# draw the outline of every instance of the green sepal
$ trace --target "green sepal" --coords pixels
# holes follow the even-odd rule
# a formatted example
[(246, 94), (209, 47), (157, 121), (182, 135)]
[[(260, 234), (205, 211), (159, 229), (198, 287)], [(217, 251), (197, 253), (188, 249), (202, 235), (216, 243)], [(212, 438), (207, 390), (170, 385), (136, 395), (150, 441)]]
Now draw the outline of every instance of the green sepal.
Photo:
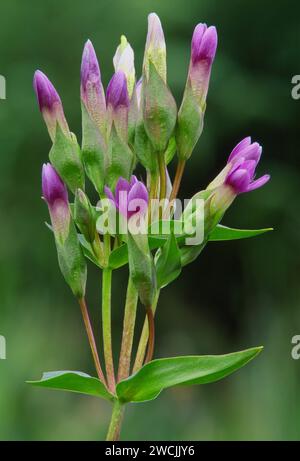
[(167, 148), (165, 152), (165, 162), (167, 166), (172, 160), (173, 159), (177, 149), (176, 141), (175, 136), (172, 136), (168, 144)]
[(164, 247), (159, 248), (155, 256), (155, 262), (157, 281), (157, 287), (162, 288), (166, 286), (176, 279), (180, 275), (182, 267), (181, 264), (181, 254), (177, 242), (176, 238), (172, 232), (163, 246)]
[(72, 135), (72, 138), (66, 137), (58, 124), (57, 123), (55, 140), (49, 154), (50, 161), (70, 190), (75, 193), (76, 189), (80, 188), (84, 190), (85, 182), (83, 165), (81, 161), (81, 153), (75, 135)]
[(41, 380), (35, 381), (26, 381), (26, 383), (36, 387), (79, 393), (102, 398), (106, 400), (113, 401), (115, 397), (110, 393), (99, 379), (82, 372), (74, 371), (69, 371), (56, 371), (43, 373)]
[(99, 195), (101, 195), (103, 191), (105, 176), (105, 162), (106, 152), (105, 143), (99, 129), (91, 118), (84, 104), (81, 104), (82, 112), (82, 158), (86, 173), (93, 184)]
[(57, 238), (55, 238), (58, 257), (59, 267), (67, 283), (70, 287), (75, 297), (82, 298), (85, 293), (87, 274), (87, 268), (85, 259), (79, 241), (73, 220), (71, 218), (70, 222), (68, 235), (63, 244), (61, 244)]
[(96, 231), (96, 217), (94, 211), (88, 198), (84, 192), (80, 189), (78, 189), (75, 194), (74, 209), (74, 219), (76, 224), (88, 242), (93, 243), (95, 239)]
[(156, 274), (152, 255), (149, 246), (147, 234), (139, 234), (133, 235), (128, 232), (127, 246), (128, 244), (128, 255), (130, 275), (133, 282), (138, 292), (141, 301), (144, 306), (148, 308), (148, 307), (152, 306), (156, 290)]
[(108, 152), (108, 164), (106, 182), (113, 191), (115, 186), (118, 179), (122, 177), (129, 180), (131, 175), (134, 164), (134, 155), (130, 148), (119, 136), (113, 123), (112, 127), (109, 141)]
[(157, 173), (158, 169), (158, 163), (157, 156), (154, 151), (152, 144), (146, 132), (143, 120), (138, 120), (136, 127), (134, 147), (138, 161), (142, 164), (144, 168), (152, 173)]
[(147, 134), (156, 152), (165, 152), (166, 148), (175, 128), (177, 116), (177, 108), (175, 100), (170, 90), (158, 73), (151, 60), (149, 63), (149, 78), (145, 80), (145, 85), (143, 82), (143, 92), (142, 97), (144, 126)]
[(184, 95), (182, 104), (178, 113), (178, 119), (176, 129), (176, 138), (178, 154), (179, 158), (183, 160), (188, 160), (192, 153), (202, 133), (203, 129), (204, 113), (199, 106), (193, 93), (190, 83), (188, 81)]
[(223, 355), (193, 356), (188, 356), (160, 359), (154, 360), (143, 366), (138, 372), (127, 379), (120, 382), (117, 386), (117, 395), (120, 401), (124, 403), (131, 402), (142, 402), (152, 400), (158, 397), (161, 392), (165, 389), (176, 386), (186, 386), (211, 383), (220, 380), (241, 368), (257, 356), (263, 350), (262, 346), (249, 349), (229, 354)]

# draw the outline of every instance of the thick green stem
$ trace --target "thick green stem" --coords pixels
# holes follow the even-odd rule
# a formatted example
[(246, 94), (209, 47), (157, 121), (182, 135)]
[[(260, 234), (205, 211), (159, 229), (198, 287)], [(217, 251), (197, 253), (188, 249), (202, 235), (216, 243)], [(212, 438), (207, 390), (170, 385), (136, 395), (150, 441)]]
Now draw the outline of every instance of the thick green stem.
[(111, 419), (106, 439), (106, 441), (118, 441), (120, 436), (121, 426), (125, 408), (123, 404), (121, 404), (117, 399), (114, 403)]
[[(111, 320), (111, 293), (112, 271), (110, 268), (107, 267), (103, 269), (102, 282), (102, 323), (103, 333), (104, 355), (108, 386), (111, 392), (115, 393), (115, 380), (112, 347)], [(110, 239), (109, 235), (104, 235), (105, 242), (106, 258), (109, 254), (110, 250)]]
[(129, 377), (132, 348), (134, 333), (137, 306), (138, 298), (138, 294), (136, 289), (130, 277), (129, 278), (127, 290), (125, 309), (123, 327), (123, 331), (122, 340), (119, 363), (118, 376), (118, 381)]
[[(148, 318), (146, 318), (143, 327), (139, 343), (135, 361), (133, 369), (133, 373), (137, 372), (142, 366), (143, 364), (149, 337)], [(158, 291), (155, 298), (152, 308), (153, 316), (155, 315), (156, 310), (160, 292)]]

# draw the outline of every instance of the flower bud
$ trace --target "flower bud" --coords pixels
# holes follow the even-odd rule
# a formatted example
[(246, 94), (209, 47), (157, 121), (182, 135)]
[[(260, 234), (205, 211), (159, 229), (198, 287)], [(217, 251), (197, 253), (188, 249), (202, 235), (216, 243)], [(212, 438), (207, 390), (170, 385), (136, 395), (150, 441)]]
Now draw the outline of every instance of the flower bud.
[(109, 133), (113, 122), (114, 122), (118, 135), (123, 139), (127, 139), (128, 122), (129, 100), (126, 77), (124, 72), (120, 70), (114, 74), (108, 85), (106, 97), (107, 101), (108, 116), (109, 122)]
[(128, 42), (126, 37), (122, 34), (120, 44), (117, 49), (113, 59), (114, 69), (115, 67), (115, 72), (123, 71), (126, 77), (127, 81), (127, 86), (129, 98), (131, 99), (135, 83), (135, 77), (134, 56), (134, 52), (131, 46)]
[(42, 172), (42, 191), (44, 200), (47, 202), (49, 210), (54, 233), (56, 237), (63, 243), (68, 236), (71, 217), (68, 200), (68, 194), (66, 186), (50, 163), (43, 165)]
[(105, 96), (101, 80), (101, 76), (99, 64), (97, 58), (92, 42), (88, 40), (85, 45), (82, 57), (81, 72), (81, 99), (86, 108), (91, 118), (100, 130), (103, 136), (105, 135), (106, 125), (106, 105)]
[(66, 137), (71, 137), (68, 125), (65, 117), (61, 100), (56, 90), (50, 81), (44, 73), (38, 70), (34, 73), (34, 79), (33, 84), (36, 95), (39, 105), (39, 107), (45, 121), (50, 137), (54, 143), (56, 132), (57, 123)]
[(81, 189), (77, 189), (75, 196), (74, 209), (74, 219), (80, 231), (84, 236), (89, 243), (93, 243), (95, 239), (96, 233), (96, 223), (94, 215), (93, 209), (87, 196)]
[(206, 100), (210, 78), (211, 70), (215, 55), (217, 46), (217, 32), (214, 26), (207, 28), (206, 24), (198, 24), (194, 31), (191, 48), (191, 56), (188, 77), (181, 107), (179, 108), (176, 136), (179, 158), (186, 160), (190, 157), (197, 142), (202, 133), (203, 127), (204, 115), (206, 107)]
[(166, 47), (163, 29), (159, 17), (155, 13), (151, 13), (148, 17), (148, 32), (146, 42), (144, 58), (144, 63), (143, 65), (145, 74), (149, 79), (149, 62), (153, 63), (158, 73), (164, 82), (166, 83), (167, 76), (166, 75)]
[(48, 163), (43, 165), (42, 174), (42, 185), (43, 197), (48, 205), (57, 250), (59, 266), (62, 273), (66, 281), (70, 287), (74, 295), (79, 298), (84, 297), (86, 281), (87, 274), (86, 263), (83, 255), (69, 207), (67, 191), (66, 187), (52, 165)]

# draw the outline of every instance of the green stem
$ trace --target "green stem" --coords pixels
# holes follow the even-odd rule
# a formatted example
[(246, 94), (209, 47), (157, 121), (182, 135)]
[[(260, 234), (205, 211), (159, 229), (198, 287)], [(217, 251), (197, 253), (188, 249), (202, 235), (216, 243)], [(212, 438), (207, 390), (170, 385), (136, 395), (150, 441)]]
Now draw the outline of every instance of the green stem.
[(117, 399), (114, 403), (111, 419), (108, 431), (106, 438), (106, 441), (118, 441), (120, 436), (121, 426), (125, 408), (123, 404), (121, 404)]
[[(149, 335), (148, 318), (146, 318), (143, 327), (140, 339), (134, 365), (133, 368), (133, 373), (137, 372), (142, 366), (143, 364), (147, 346), (148, 342)], [(152, 307), (153, 317), (155, 314), (156, 310), (160, 292), (158, 290)]]
[(166, 180), (166, 169), (165, 158), (164, 153), (159, 153), (158, 155), (158, 159), (160, 178), (160, 200), (164, 199), (166, 196), (167, 181)]
[[(102, 323), (103, 333), (104, 353), (105, 363), (108, 385), (109, 388), (114, 394), (115, 390), (115, 380), (112, 347), (111, 320), (111, 293), (112, 271), (110, 268), (107, 267), (103, 269), (102, 276)], [(104, 236), (104, 240), (106, 257), (107, 262), (110, 251), (110, 237), (108, 234)]]
[(122, 340), (119, 363), (118, 376), (118, 381), (129, 377), (132, 348), (134, 333), (137, 306), (138, 298), (138, 294), (136, 289), (133, 283), (131, 278), (129, 277), (128, 285), (127, 289), (125, 309), (123, 327), (123, 331)]

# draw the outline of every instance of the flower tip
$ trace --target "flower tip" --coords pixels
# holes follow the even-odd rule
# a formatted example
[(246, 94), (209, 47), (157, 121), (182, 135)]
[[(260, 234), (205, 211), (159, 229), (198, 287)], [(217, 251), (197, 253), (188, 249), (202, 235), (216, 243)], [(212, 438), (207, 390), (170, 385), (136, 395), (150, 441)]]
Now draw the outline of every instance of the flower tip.
[(88, 83), (89, 82), (94, 84), (100, 82), (101, 76), (100, 69), (98, 61), (94, 47), (91, 41), (89, 38), (86, 42), (83, 50), (81, 68), (81, 85), (83, 90), (86, 91)]
[(147, 42), (146, 47), (152, 46), (154, 48), (165, 48), (165, 41), (164, 34), (162, 26), (160, 19), (156, 13), (153, 12), (148, 15), (148, 29)]
[(68, 201), (68, 195), (66, 186), (56, 171), (50, 163), (45, 163), (47, 164), (43, 164), (42, 171), (42, 194), (44, 199), (49, 206), (53, 205), (55, 201), (59, 199), (67, 203)]
[(193, 34), (192, 43), (192, 59), (193, 65), (201, 61), (207, 61), (212, 63), (215, 57), (216, 52), (217, 48), (218, 40), (217, 30), (215, 26), (206, 27), (208, 26), (203, 23), (199, 23), (196, 27)]
[(38, 70), (34, 72), (33, 86), (35, 91), (39, 106), (40, 110), (42, 111), (45, 109), (52, 110), (53, 106), (57, 102), (61, 104), (60, 98), (56, 90), (51, 82), (45, 74), (42, 71)]
[(121, 106), (129, 107), (129, 98), (127, 86), (127, 81), (125, 73), (120, 70), (114, 74), (109, 83), (107, 89), (107, 105), (111, 105), (113, 109), (116, 109)]

